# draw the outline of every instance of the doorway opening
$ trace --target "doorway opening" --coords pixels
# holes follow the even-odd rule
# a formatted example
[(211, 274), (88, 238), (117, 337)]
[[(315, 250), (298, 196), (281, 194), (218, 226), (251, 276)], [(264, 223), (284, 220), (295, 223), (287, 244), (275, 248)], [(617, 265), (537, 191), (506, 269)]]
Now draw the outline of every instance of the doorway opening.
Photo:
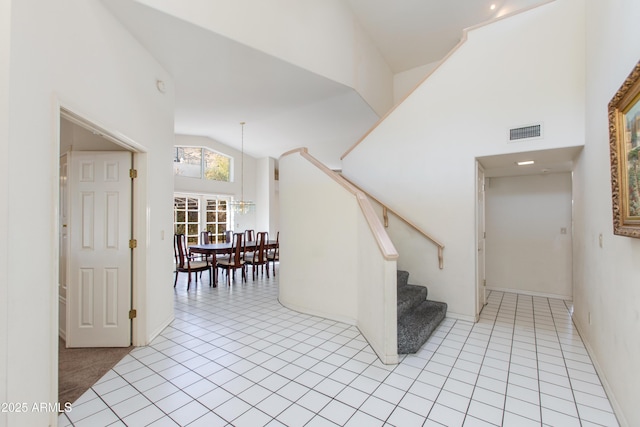
[[(476, 200), (478, 224), (478, 264), (483, 263), (484, 269), (478, 268), (478, 283), (483, 279), (486, 291), (496, 290), (536, 296), (569, 299), (573, 298), (572, 285), (572, 172), (575, 160), (583, 148), (572, 147), (494, 155), (477, 158), (478, 182), (482, 168), (484, 194)], [(482, 292), (478, 284), (478, 295)], [(480, 272), (484, 273), (484, 278), (480, 277)]]
[(134, 299), (134, 255), (133, 251), (134, 231), (135, 181), (131, 178), (137, 150), (126, 142), (66, 109), (60, 108), (59, 127), (60, 178), (58, 204), (58, 368), (58, 396), (61, 404), (72, 403), (130, 351), (134, 334), (131, 312)]

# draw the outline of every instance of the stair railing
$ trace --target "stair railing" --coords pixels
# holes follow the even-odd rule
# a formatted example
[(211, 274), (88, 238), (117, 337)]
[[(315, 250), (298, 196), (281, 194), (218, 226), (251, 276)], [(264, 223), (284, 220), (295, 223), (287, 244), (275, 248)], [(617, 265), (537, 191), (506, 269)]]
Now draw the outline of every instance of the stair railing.
[(366, 192), (362, 191), (341, 174), (333, 171), (309, 154), (306, 146), (288, 151), (280, 156), (283, 157), (294, 153), (298, 153), (307, 160), (355, 196), (358, 202), (381, 252), (386, 260), (394, 260), (398, 258), (398, 254), (396, 250), (384, 229), (380, 227), (379, 220), (367, 197)]
[(444, 268), (443, 254), (444, 244), (437, 240), (431, 235), (400, 214), (389, 207), (374, 196), (354, 183), (343, 175), (341, 174), (344, 179), (352, 185), (377, 203), (382, 206), (384, 227), (387, 228), (389, 224), (388, 217), (388, 213), (390, 212), (406, 224), (437, 246), (438, 250), (438, 254), (439, 268), (442, 269)]

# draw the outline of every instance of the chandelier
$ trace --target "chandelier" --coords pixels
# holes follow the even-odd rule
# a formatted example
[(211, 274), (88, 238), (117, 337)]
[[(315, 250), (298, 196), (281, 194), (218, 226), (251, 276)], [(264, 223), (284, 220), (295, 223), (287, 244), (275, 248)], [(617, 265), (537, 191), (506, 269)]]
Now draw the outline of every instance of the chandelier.
[(241, 215), (251, 213), (255, 211), (255, 203), (252, 201), (248, 201), (244, 199), (244, 128), (245, 122), (240, 122), (241, 128), (241, 199), (232, 201), (231, 206), (234, 213)]

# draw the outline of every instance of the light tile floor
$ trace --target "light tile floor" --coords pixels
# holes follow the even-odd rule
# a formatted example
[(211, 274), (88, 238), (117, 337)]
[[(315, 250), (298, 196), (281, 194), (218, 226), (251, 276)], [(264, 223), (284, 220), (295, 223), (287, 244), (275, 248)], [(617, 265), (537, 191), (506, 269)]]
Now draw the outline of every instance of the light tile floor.
[(278, 303), (278, 281), (274, 278), (215, 288), (200, 286), (187, 292), (185, 282), (180, 280), (175, 292), (175, 321), (147, 347), (136, 348), (72, 405), (72, 411), (59, 416), (59, 426), (133, 426), (335, 426), (618, 426), (617, 422), (597, 374), (570, 317), (571, 303), (560, 300), (491, 291), (479, 323), (446, 318), (418, 354), (402, 356), (399, 365), (383, 366), (356, 327), (288, 310)]

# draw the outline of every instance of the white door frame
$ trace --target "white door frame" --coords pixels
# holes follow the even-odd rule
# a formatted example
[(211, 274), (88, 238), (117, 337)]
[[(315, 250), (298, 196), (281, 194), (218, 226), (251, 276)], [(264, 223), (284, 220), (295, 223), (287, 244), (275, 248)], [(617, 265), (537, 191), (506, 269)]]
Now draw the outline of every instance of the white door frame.
[(476, 200), (476, 293), (476, 320), (478, 320), (480, 313), (486, 302), (486, 262), (485, 241), (486, 237), (485, 226), (486, 221), (485, 217), (486, 213), (485, 192), (485, 174), (484, 169), (480, 163), (476, 160), (476, 190), (475, 194)]
[[(55, 146), (51, 160), (53, 169), (57, 174), (52, 181), (53, 192), (51, 225), (53, 238), (53, 260), (54, 270), (50, 279), (52, 286), (50, 297), (51, 305), (51, 354), (55, 357), (52, 361), (51, 379), (50, 402), (55, 402), (58, 395), (58, 321), (59, 299), (58, 280), (59, 238), (58, 231), (59, 199), (60, 119), (62, 117), (102, 134), (106, 138), (128, 150), (133, 152), (133, 166), (138, 172), (138, 176), (133, 185), (133, 215), (132, 222), (133, 232), (138, 244), (132, 258), (132, 306), (140, 313), (146, 313), (147, 271), (149, 263), (147, 257), (147, 249), (149, 222), (148, 214), (147, 155), (147, 148), (119, 132), (103, 125), (98, 121), (70, 106), (57, 97), (54, 101), (52, 120), (52, 140)], [(138, 316), (133, 322), (131, 338), (134, 346), (146, 345), (148, 327), (146, 316)]]
[[(148, 188), (147, 183), (147, 149), (140, 144), (118, 131), (109, 129), (88, 116), (59, 103), (57, 107), (56, 125), (57, 124), (56, 134), (58, 151), (56, 162), (58, 166), (60, 141), (59, 117), (63, 117), (72, 122), (99, 134), (106, 139), (133, 153), (133, 167), (138, 173), (138, 178), (133, 181), (133, 202), (132, 207), (133, 211), (132, 226), (134, 238), (138, 241), (138, 247), (133, 251), (132, 264), (132, 306), (139, 312), (146, 313), (147, 269), (149, 263), (147, 259), (148, 225), (149, 220), (147, 209)], [(138, 316), (133, 320), (132, 335), (132, 345), (137, 346), (146, 345), (147, 329), (147, 324), (145, 316)], [(58, 189), (56, 184), (56, 202), (59, 198)], [(57, 221), (58, 207), (55, 207)], [(55, 259), (59, 256), (56, 248)]]

